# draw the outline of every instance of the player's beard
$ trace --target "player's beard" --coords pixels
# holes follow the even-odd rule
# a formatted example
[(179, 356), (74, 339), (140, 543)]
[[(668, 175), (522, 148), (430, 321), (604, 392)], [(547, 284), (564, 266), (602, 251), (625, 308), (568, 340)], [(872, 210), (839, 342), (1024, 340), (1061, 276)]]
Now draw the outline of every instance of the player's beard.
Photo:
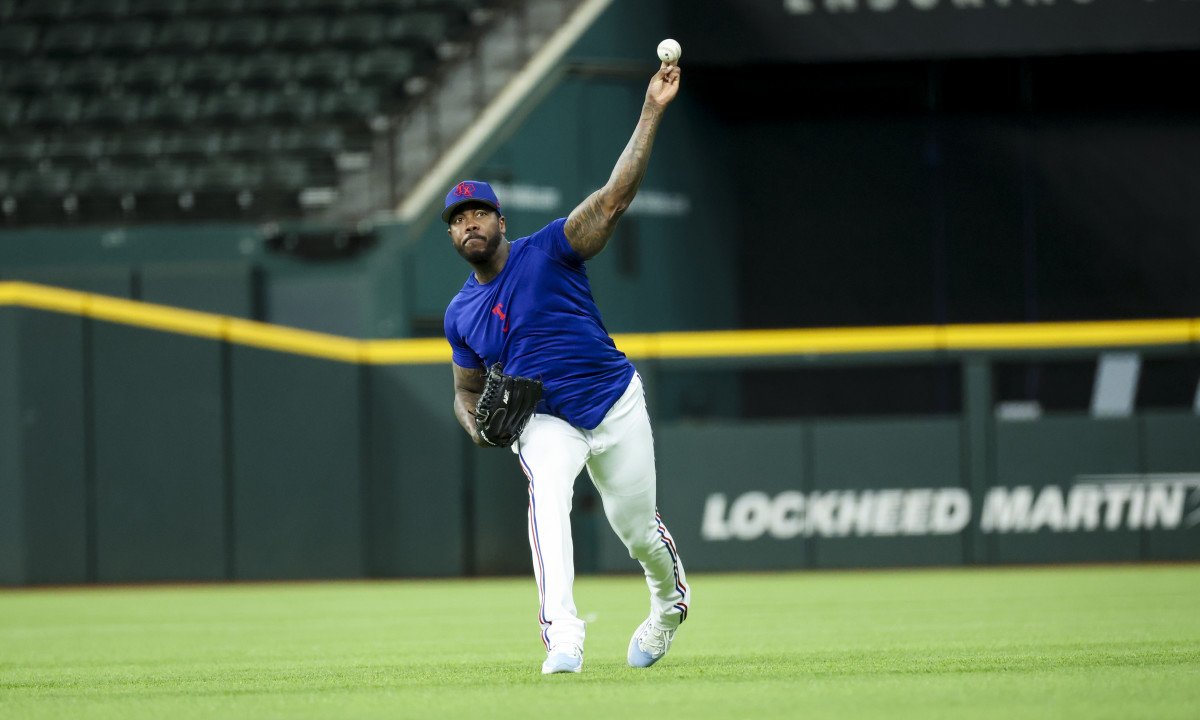
[(474, 266), (486, 265), (496, 253), (501, 240), (501, 234), (497, 233), (489, 237), (477, 232), (471, 236), (485, 238), (482, 246), (477, 243), (472, 243), (468, 237), (461, 245), (456, 245), (456, 250), (466, 261)]

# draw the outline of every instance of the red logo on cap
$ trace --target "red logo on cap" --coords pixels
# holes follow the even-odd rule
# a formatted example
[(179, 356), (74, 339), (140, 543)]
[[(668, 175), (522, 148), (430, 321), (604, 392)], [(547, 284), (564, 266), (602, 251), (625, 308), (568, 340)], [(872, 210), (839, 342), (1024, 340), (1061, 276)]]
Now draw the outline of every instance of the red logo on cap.
[(473, 197), (475, 189), (475, 185), (461, 181), (454, 189), (454, 194), (460, 197)]

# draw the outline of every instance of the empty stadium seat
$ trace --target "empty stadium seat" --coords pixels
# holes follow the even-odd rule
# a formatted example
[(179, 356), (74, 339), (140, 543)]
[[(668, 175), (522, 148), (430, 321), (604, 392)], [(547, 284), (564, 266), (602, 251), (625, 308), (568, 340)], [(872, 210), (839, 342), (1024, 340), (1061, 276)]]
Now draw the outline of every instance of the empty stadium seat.
[(198, 190), (236, 190), (257, 188), (262, 182), (263, 171), (260, 167), (237, 161), (223, 160), (198, 167), (193, 175), (194, 187)]
[(127, 217), (135, 207), (134, 193), (141, 188), (134, 185), (138, 175), (126, 169), (110, 166), (102, 168), (83, 168), (73, 174), (67, 196), (63, 200), (63, 210), (68, 217), (84, 216), (93, 221), (111, 221)]
[(319, 113), (327, 119), (351, 123), (367, 123), (381, 111), (381, 103), (377, 93), (368, 91), (335, 91), (326, 92), (319, 98)]
[(27, 24), (0, 25), (0, 57), (11, 58), (19, 58), (30, 55), (38, 45), (40, 31), (38, 26)]
[(386, 42), (402, 45), (433, 49), (448, 39), (448, 18), (440, 12), (423, 11), (403, 13), (390, 18), (385, 24), (383, 36)]
[(94, 168), (87, 168), (76, 172), (72, 179), (70, 188), (71, 192), (83, 194), (104, 194), (121, 191), (121, 184), (124, 178), (124, 173), (115, 172), (110, 168), (102, 170)]
[(277, 16), (286, 16), (304, 12), (319, 8), (320, 4), (319, 0), (243, 0), (240, 12)]
[(202, 52), (209, 46), (213, 30), (213, 23), (206, 19), (184, 19), (162, 23), (154, 37), (152, 47), (155, 52), (171, 54), (190, 54)]
[(115, 134), (108, 145), (107, 154), (110, 159), (119, 164), (136, 165), (147, 165), (162, 154), (164, 133), (154, 130), (139, 130), (141, 131)]
[(155, 25), (149, 21), (141, 20), (133, 20), (125, 22), (107, 24), (101, 27), (96, 36), (95, 48), (97, 52), (117, 56), (137, 56), (143, 54), (151, 48), (155, 35)]
[(99, 134), (83, 134), (75, 132), (70, 132), (51, 137), (45, 143), (42, 153), (42, 157), (54, 165), (65, 166), (88, 166), (94, 164), (106, 155), (107, 145), (105, 137)]
[(85, 103), (81, 113), (81, 121), (95, 127), (123, 128), (136, 122), (139, 118), (140, 106), (138, 99), (134, 96), (103, 94), (94, 97)]
[(27, 168), (19, 168), (8, 174), (5, 183), (7, 191), (1, 204), (4, 214), (9, 221), (29, 223), (50, 222), (61, 217), (61, 207), (60, 192), (55, 192), (60, 186), (64, 193), (69, 186), (69, 175), (63, 171), (56, 171), (48, 177), (46, 173)]
[(29, 182), (27, 190), (31, 195), (47, 197), (57, 197), (69, 192), (72, 175), (68, 169), (61, 167), (46, 167), (33, 170), (29, 176)]
[(344, 149), (346, 141), (344, 131), (336, 127), (329, 127), (314, 129), (305, 127), (284, 129), (278, 133), (274, 142), (277, 149), (283, 153), (331, 156)]
[(160, 125), (186, 125), (192, 123), (197, 117), (199, 113), (200, 101), (199, 97), (193, 94), (182, 94), (178, 95), (157, 95), (148, 97), (141, 107), (142, 122)]
[(309, 174), (308, 169), (304, 162), (300, 160), (285, 158), (277, 158), (272, 160), (266, 165), (265, 180), (273, 185), (285, 188), (300, 189), (309, 185)]
[(328, 41), (332, 46), (347, 49), (360, 49), (371, 48), (379, 44), (384, 37), (385, 16), (378, 14), (357, 14), (333, 19), (330, 23)]
[(59, 88), (85, 95), (90, 94), (101, 94), (107, 91), (118, 81), (119, 63), (104, 58), (88, 57), (77, 62), (65, 64), (53, 84)]
[(254, 119), (258, 112), (258, 96), (248, 93), (220, 93), (210, 95), (204, 99), (201, 104), (198, 120), (212, 124), (234, 124), (246, 122)]
[(52, 24), (63, 20), (69, 17), (72, 6), (71, 0), (27, 0), (16, 9), (14, 19), (39, 23)]
[(273, 45), (278, 48), (296, 52), (308, 51), (318, 47), (325, 41), (326, 31), (326, 19), (313, 15), (302, 15), (294, 17), (285, 17), (276, 21), (271, 29), (270, 40)]
[(208, 54), (184, 59), (180, 64), (177, 76), (177, 81), (186, 88), (212, 91), (225, 88), (235, 79), (237, 60), (227, 56), (214, 54)]
[(254, 88), (283, 88), (291, 78), (291, 71), (293, 62), (291, 56), (277, 53), (264, 53), (264, 54), (247, 58), (241, 61), (235, 68), (235, 78), (238, 83), (244, 86)]
[(41, 40), (40, 47), (42, 52), (51, 57), (68, 57), (85, 55), (92, 50), (95, 45), (98, 31), (96, 25), (81, 23), (67, 23), (48, 26)]
[(148, 93), (154, 93), (163, 92), (175, 82), (179, 63), (176, 58), (168, 56), (149, 56), (125, 62), (121, 67), (118, 80), (127, 89), (135, 92)]
[(224, 216), (249, 212), (253, 209), (257, 193), (263, 183), (264, 169), (259, 165), (227, 160), (218, 160), (195, 168), (192, 175), (193, 187), (191, 192), (192, 212), (201, 217)]
[(384, 48), (361, 55), (355, 62), (353, 69), (354, 76), (362, 83), (389, 86), (397, 86), (416, 73), (417, 64), (413, 51), (396, 48)]
[(143, 169), (131, 169), (132, 183), (138, 189), (132, 193), (136, 215), (148, 219), (175, 219), (189, 214), (194, 207), (194, 200), (191, 194), (193, 185), (188, 168), (181, 165), (165, 164)]
[(302, 123), (310, 120), (318, 113), (318, 99), (314, 91), (301, 90), (296, 92), (284, 93), (270, 93), (264, 94), (260, 112), (262, 118), (277, 123)]
[(130, 11), (130, 0), (73, 0), (70, 11), (71, 17), (82, 20), (109, 21), (120, 19), (128, 15)]
[(36, 60), (11, 65), (3, 78), (3, 86), (7, 92), (25, 95), (42, 95), (51, 91), (62, 71), (60, 64), (50, 61)]
[(45, 142), (39, 135), (16, 135), (8, 133), (0, 133), (0, 168), (7, 167), (28, 166), (41, 157)]
[(189, 0), (187, 10), (190, 15), (205, 16), (218, 18), (234, 16), (243, 11), (245, 4), (244, 0)]
[(82, 110), (82, 103), (79, 97), (71, 95), (56, 94), (32, 98), (26, 107), (24, 118), (24, 123), (32, 127), (43, 128), (61, 126), (73, 124), (78, 120)]
[(20, 196), (28, 192), (28, 189), (33, 172), (30, 168), (16, 168), (11, 170), (7, 170), (3, 172), (4, 185), (5, 189), (4, 193), (5, 197)]
[(207, 160), (219, 155), (222, 145), (222, 135), (219, 130), (202, 128), (200, 129), (189, 128), (167, 133), (162, 136), (159, 148), (160, 157), (173, 161), (181, 161), (185, 163), (193, 163)]
[(292, 69), (293, 76), (296, 81), (305, 85), (315, 87), (341, 87), (352, 75), (352, 63), (350, 57), (343, 53), (332, 50), (324, 50), (319, 52), (300, 56), (296, 61)]
[(236, 17), (217, 22), (211, 40), (213, 48), (226, 52), (251, 52), (260, 48), (268, 41), (270, 28), (269, 24), (265, 19), (254, 17)]
[(129, 16), (155, 21), (166, 21), (183, 16), (188, 10), (188, 0), (129, 0), (128, 11)]
[(269, 126), (230, 128), (221, 134), (220, 147), (222, 153), (229, 156), (243, 159), (254, 158), (271, 153), (276, 149), (278, 130)]
[(154, 194), (167, 194), (174, 195), (191, 189), (193, 185), (189, 170), (186, 166), (174, 164), (162, 164), (143, 169), (131, 169), (131, 175), (136, 176), (136, 184), (140, 187), (142, 192)]
[(336, 17), (361, 11), (365, 6), (369, 5), (370, 0), (311, 0), (313, 4), (311, 10), (322, 14), (328, 17)]

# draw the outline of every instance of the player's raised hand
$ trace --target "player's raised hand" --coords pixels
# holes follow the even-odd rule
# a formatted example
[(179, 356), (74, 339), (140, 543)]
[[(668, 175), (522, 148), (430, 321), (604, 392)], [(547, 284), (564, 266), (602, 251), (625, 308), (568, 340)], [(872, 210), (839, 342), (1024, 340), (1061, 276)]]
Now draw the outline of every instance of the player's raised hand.
[(681, 73), (680, 68), (677, 64), (669, 64), (663, 61), (659, 69), (651, 79), (646, 94), (646, 101), (662, 108), (669, 104), (675, 97), (679, 89)]

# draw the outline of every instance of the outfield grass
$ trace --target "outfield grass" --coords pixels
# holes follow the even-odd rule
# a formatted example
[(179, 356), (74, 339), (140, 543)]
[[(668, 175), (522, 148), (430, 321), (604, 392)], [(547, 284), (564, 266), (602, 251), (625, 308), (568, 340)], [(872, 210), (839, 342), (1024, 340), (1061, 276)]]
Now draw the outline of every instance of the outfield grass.
[(1200, 565), (1141, 566), (763, 574), (693, 574), (693, 611), (669, 655), (652, 669), (632, 670), (623, 663), (628, 636), (648, 610), (644, 584), (634, 576), (581, 578), (576, 598), (589, 623), (583, 674), (542, 677), (534, 587), (528, 579), (0, 590), (0, 718), (21, 718), (521, 718), (632, 720), (636, 717), (721, 718), (1200, 718)]

